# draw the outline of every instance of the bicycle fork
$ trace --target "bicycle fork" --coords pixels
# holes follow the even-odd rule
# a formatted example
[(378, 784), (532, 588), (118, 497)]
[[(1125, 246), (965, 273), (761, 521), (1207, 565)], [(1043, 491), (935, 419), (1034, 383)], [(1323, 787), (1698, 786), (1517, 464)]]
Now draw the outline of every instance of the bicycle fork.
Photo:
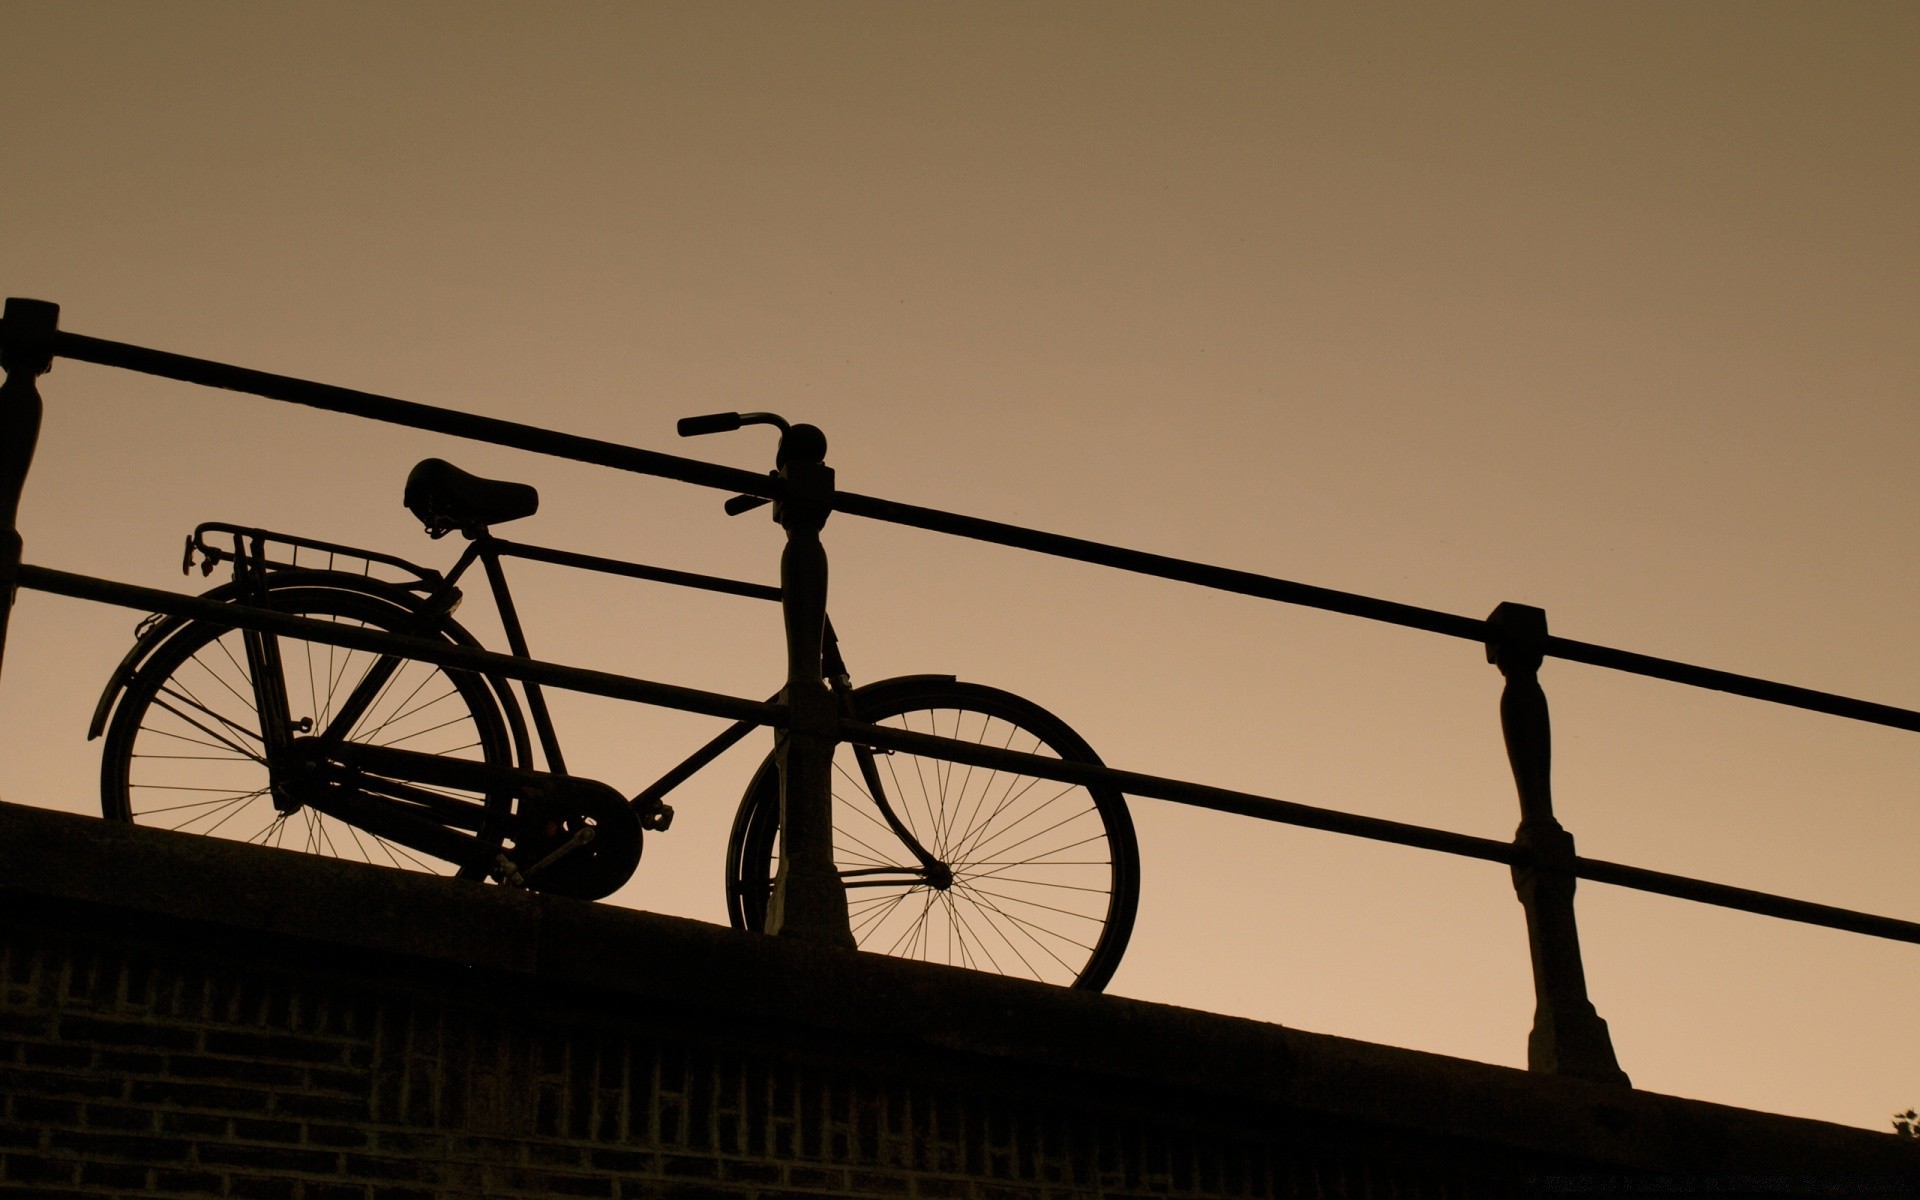
[[(880, 778), (875, 752), (872, 748), (855, 742), (852, 747), (862, 781), (888, 827), (920, 864), (919, 869), (892, 867), (859, 868), (839, 872), (843, 885), (850, 887), (898, 886), (903, 871), (939, 891), (950, 889), (953, 879), (951, 867), (928, 851), (895, 811)], [(829, 688), (838, 703), (841, 717), (850, 721), (859, 719), (853, 703), (851, 679), (829, 619), (825, 624), (822, 657)]]

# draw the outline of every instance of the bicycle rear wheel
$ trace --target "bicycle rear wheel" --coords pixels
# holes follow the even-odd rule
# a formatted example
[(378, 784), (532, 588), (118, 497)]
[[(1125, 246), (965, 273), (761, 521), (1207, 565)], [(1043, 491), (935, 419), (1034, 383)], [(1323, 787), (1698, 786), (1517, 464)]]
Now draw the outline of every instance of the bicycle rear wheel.
[[(444, 875), (479, 875), (304, 806), (289, 815), (278, 811), (271, 796), (261, 723), (241, 629), (197, 620), (178, 629), (148, 655), (116, 705), (102, 754), (102, 805), (106, 818)], [(403, 659), (348, 735), (347, 740), (510, 766), (513, 754), (503, 718), (485, 680), (476, 674)], [(278, 641), (289, 718), (316, 733), (327, 728), (332, 715), (381, 658), (372, 653), (282, 636)], [(423, 633), (412, 628), (413, 614), (387, 598), (337, 588), (302, 586), (270, 590), (265, 605), (279, 612), (381, 631), (460, 641), (445, 629)], [(473, 834), (492, 847), (503, 842), (512, 795), (435, 786), (429, 790), (456, 800)]]
[[(854, 939), (863, 950), (1096, 990), (1110, 980), (1130, 937), (1138, 900), (1138, 849), (1131, 821), (1121, 794), (901, 752), (874, 751), (881, 786), (896, 816), (932, 855), (952, 870), (950, 886), (937, 887), (881, 815), (849, 745), (836, 749), (833, 779), (833, 852), (848, 892)], [(1030, 701), (1000, 690), (939, 677), (887, 680), (854, 692), (855, 713), (865, 722), (1033, 754), (1098, 765), (1100, 759), (1068, 725)], [(779, 775), (770, 755), (747, 788), (729, 839), (726, 879), (730, 917), (736, 929), (763, 930), (779, 859)]]

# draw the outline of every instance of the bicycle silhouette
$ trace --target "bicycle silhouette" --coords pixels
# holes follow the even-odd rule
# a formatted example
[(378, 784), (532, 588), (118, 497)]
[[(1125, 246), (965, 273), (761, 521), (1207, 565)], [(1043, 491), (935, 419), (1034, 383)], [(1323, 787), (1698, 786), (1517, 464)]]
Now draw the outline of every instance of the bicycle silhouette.
[[(629, 798), (607, 784), (570, 775), (541, 686), (410, 659), (176, 616), (149, 616), (100, 699), (88, 736), (104, 736), (101, 801), (107, 818), (593, 899), (613, 893), (638, 867), (643, 831), (666, 832), (674, 814), (664, 797), (755, 729), (751, 721), (732, 725)], [(859, 947), (867, 950), (1095, 989), (1110, 979), (1129, 938), (1138, 899), (1138, 847), (1121, 794), (843, 742), (833, 760), (833, 849)], [(777, 601), (779, 588), (498, 539), (491, 528), (534, 514), (540, 499), (532, 486), (474, 476), (434, 458), (409, 473), (403, 500), (435, 539), (457, 531), (468, 545), (445, 573), (388, 554), (246, 526), (204, 523), (189, 537), (183, 570), (232, 568), (208, 598), (469, 648), (480, 643), (450, 617), (462, 596), (458, 584), (476, 564), (483, 570), (512, 654), (531, 657), (502, 563), (514, 558)], [(913, 675), (853, 687), (829, 621), (823, 662), (842, 716), (1017, 751), (1097, 764), (1092, 748), (1059, 718), (1015, 694), (942, 675)], [(764, 930), (780, 853), (779, 771), (771, 753), (754, 774), (733, 820), (726, 853), (725, 898), (735, 928)], [(791, 430), (777, 415), (719, 414), (680, 422), (683, 437), (764, 423)], [(734, 514), (765, 502), (745, 495), (726, 502)]]

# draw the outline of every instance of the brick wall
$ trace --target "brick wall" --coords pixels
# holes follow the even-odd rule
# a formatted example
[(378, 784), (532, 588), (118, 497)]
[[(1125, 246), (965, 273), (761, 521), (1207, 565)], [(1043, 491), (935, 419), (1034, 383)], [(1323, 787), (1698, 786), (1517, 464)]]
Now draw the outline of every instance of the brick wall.
[(809, 954), (775, 941), (666, 919), (0, 807), (0, 1069), (0, 1191), (46, 1195), (217, 1195), (315, 1200), (450, 1196), (723, 1197), (1458, 1196), (1515, 1194), (1556, 1175), (1650, 1169), (1761, 1171), (1903, 1170), (1920, 1166), (1892, 1137), (1604, 1089), (1105, 997), (1086, 996), (854, 955)]

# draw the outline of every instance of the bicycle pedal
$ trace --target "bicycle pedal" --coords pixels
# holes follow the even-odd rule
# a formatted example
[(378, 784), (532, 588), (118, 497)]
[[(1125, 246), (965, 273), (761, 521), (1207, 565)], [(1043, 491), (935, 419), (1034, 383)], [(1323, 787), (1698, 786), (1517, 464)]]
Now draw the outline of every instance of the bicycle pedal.
[(657, 832), (665, 832), (671, 827), (675, 814), (674, 807), (664, 804), (658, 804), (654, 809), (639, 818), (642, 829)]
[(524, 875), (529, 880), (575, 851), (590, 844), (596, 835), (596, 828), (591, 825), (583, 825), (572, 834), (568, 839), (525, 870)]
[(506, 854), (497, 854), (489, 872), (504, 886), (519, 889), (526, 889), (528, 884), (515, 863)]

